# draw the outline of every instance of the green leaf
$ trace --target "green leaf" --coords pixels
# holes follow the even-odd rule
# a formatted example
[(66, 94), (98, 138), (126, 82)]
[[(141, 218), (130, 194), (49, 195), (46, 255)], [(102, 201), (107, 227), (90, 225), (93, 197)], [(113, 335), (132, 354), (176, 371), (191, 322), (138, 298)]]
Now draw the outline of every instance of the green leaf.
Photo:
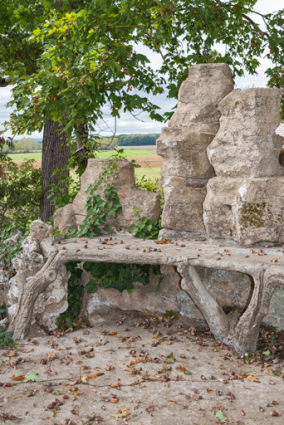
[[(5, 314), (7, 310), (6, 305), (1, 305), (0, 308), (0, 314)], [(1, 333), (1, 329), (0, 331)]]
[(125, 290), (129, 293), (130, 294), (133, 292), (134, 288), (135, 287), (128, 289)]
[(133, 233), (136, 232), (137, 228), (134, 224), (133, 224), (129, 226), (129, 231)]
[(164, 315), (166, 318), (173, 317), (175, 313), (174, 312), (173, 310), (169, 310), (169, 312), (167, 309)]
[(175, 363), (176, 359), (175, 361), (174, 354), (172, 353), (168, 356), (167, 357), (164, 363), (168, 364)]
[(266, 356), (269, 356), (271, 354), (269, 350), (267, 350), (262, 353)]
[(23, 382), (40, 382), (43, 380), (38, 376), (38, 372), (36, 371), (30, 371), (32, 372), (28, 372), (25, 376), (25, 380), (24, 378)]
[(10, 357), (2, 356), (1, 359), (3, 362), (6, 362), (10, 360)]
[(226, 421), (227, 419), (227, 418), (223, 413), (221, 410), (218, 410), (215, 414), (216, 418), (220, 419), (222, 421)]

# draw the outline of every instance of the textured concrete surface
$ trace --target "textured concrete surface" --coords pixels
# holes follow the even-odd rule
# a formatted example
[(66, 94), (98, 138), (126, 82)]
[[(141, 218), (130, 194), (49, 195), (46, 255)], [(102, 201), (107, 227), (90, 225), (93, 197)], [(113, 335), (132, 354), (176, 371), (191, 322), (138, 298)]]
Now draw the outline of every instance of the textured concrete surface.
[(225, 64), (199, 64), (189, 68), (189, 73), (187, 79), (182, 84), (179, 91), (177, 109), (170, 120), (168, 126), (162, 129), (161, 135), (157, 141), (157, 153), (163, 158), (161, 170), (161, 175), (164, 179), (164, 206), (162, 216), (162, 227), (176, 232), (176, 236), (181, 230), (194, 234), (199, 233), (200, 235), (204, 233), (203, 214), (203, 203), (206, 193), (206, 185), (209, 178), (214, 177), (214, 170), (207, 157), (206, 149), (211, 143), (219, 128), (220, 112), (218, 108), (218, 103), (233, 90), (233, 85), (231, 73), (229, 66)]
[(280, 123), (280, 112), (281, 90), (275, 88), (271, 89), (265, 88), (253, 88), (245, 90), (235, 90), (218, 103), (218, 107), (221, 113), (220, 124), (220, 128), (214, 139), (207, 149), (209, 160), (214, 169), (217, 176), (244, 178), (247, 177), (260, 177), (279, 176), (284, 175), (284, 169), (279, 164), (278, 157), (284, 142), (284, 140), (280, 135), (275, 133)]
[[(208, 332), (200, 335), (197, 331), (203, 323), (183, 321), (179, 318), (166, 319), (164, 315), (142, 314), (106, 309), (97, 315), (96, 327), (56, 336), (39, 336), (35, 334), (27, 341), (21, 341), (20, 348), (0, 350), (1, 369), (0, 406), (0, 418), (8, 423), (27, 425), (78, 425), (102, 423), (112, 425), (173, 425), (213, 425), (222, 423), (237, 425), (283, 424), (284, 402), (283, 361), (277, 360), (265, 364), (247, 364), (240, 358), (235, 357), (229, 349), (215, 341)], [(30, 371), (36, 371), (42, 382), (25, 383), (11, 379), (18, 374), (23, 377)], [(220, 410), (228, 420), (224, 423), (215, 416)]]
[(204, 212), (203, 216), (208, 237), (216, 241), (221, 240), (233, 241), (242, 245), (247, 245), (263, 242), (284, 243), (283, 227), (284, 221), (283, 209), (284, 201), (283, 197), (284, 177), (258, 178), (244, 179), (240, 177), (238, 178), (216, 177), (210, 180), (207, 186), (207, 193), (204, 204)]

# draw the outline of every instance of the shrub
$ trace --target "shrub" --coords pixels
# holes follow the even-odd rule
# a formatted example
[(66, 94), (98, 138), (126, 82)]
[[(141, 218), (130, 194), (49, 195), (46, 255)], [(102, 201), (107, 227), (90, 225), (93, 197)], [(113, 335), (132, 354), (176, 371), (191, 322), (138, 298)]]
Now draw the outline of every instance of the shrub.
[(41, 195), (41, 170), (34, 168), (33, 164), (34, 160), (25, 161), (19, 166), (6, 156), (1, 158), (0, 166), (2, 174), (2, 178), (0, 178), (0, 230), (12, 224), (18, 229), (26, 230), (28, 221), (32, 221), (39, 218), (39, 210)]
[(135, 177), (135, 181), (136, 187), (140, 189), (149, 191), (153, 192), (157, 192), (158, 190), (158, 179), (152, 179), (148, 178), (144, 175), (140, 178)]

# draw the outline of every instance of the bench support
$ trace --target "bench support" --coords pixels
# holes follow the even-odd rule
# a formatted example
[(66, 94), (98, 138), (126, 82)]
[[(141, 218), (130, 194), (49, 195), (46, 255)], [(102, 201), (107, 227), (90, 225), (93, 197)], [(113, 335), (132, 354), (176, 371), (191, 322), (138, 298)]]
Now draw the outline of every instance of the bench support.
[(258, 273), (253, 276), (254, 285), (252, 297), (246, 310), (242, 315), (230, 314), (226, 315), (223, 310), (214, 297), (211, 296), (203, 284), (194, 266), (186, 265), (181, 265), (176, 268), (182, 277), (181, 288), (189, 295), (200, 310), (208, 324), (209, 328), (216, 339), (225, 343), (233, 348), (237, 353), (242, 354), (255, 351), (260, 327), (265, 316), (268, 312), (272, 294), (277, 287), (284, 283), (284, 273), (270, 269)]

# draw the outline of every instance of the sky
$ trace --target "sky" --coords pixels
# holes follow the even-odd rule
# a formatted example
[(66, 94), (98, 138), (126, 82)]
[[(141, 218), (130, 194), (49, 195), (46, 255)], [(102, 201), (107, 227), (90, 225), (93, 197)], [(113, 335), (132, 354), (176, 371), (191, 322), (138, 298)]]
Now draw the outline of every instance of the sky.
[[(165, 124), (152, 121), (145, 112), (139, 115), (139, 120), (135, 119), (130, 113), (122, 113), (121, 118), (117, 120), (116, 127), (116, 134), (151, 133), (160, 133), (161, 129)], [(269, 65), (269, 61), (263, 57), (257, 75), (253, 75), (245, 74), (242, 78), (236, 77), (236, 88), (255, 87), (266, 87), (267, 79), (265, 72)], [(2, 123), (9, 120), (9, 115), (12, 109), (5, 106), (10, 99), (10, 92), (11, 88), (8, 86), (4, 88), (0, 88), (0, 130), (4, 129)], [(283, 8), (283, 0), (259, 0), (253, 9), (263, 14), (273, 12), (279, 9)], [(168, 99), (165, 94), (157, 96), (150, 96), (150, 100), (161, 108), (159, 111), (161, 114), (172, 110), (176, 103), (175, 99)], [(151, 61), (151, 65), (154, 69), (160, 65), (160, 59), (159, 55), (153, 53), (143, 46), (138, 46), (140, 52), (146, 54)], [(114, 120), (109, 114), (108, 108), (105, 106), (104, 111), (105, 120), (110, 129), (114, 130), (115, 125)], [(103, 136), (108, 136), (112, 133), (107, 129), (105, 124), (99, 123), (106, 129), (100, 134)], [(36, 137), (41, 137), (41, 133), (32, 133), (31, 136)], [(6, 133), (5, 136), (11, 136), (11, 133)], [(261, 17), (259, 21), (261, 24)]]

